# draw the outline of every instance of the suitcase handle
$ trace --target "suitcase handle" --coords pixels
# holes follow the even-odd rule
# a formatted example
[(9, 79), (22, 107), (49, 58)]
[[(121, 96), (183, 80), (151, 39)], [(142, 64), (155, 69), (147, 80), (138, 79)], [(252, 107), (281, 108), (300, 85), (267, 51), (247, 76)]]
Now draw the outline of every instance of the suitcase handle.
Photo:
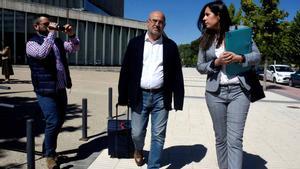
[[(116, 121), (118, 118), (118, 110), (119, 104), (117, 102), (116, 107)], [(129, 106), (127, 106), (127, 120), (129, 120)]]

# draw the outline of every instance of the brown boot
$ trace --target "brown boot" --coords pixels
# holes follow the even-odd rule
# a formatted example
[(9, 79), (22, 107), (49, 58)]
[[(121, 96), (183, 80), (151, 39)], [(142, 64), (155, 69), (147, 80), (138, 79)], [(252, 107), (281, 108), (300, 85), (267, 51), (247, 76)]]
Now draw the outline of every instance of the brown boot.
[(46, 157), (46, 162), (48, 169), (59, 169), (59, 167), (54, 157)]
[(138, 166), (142, 166), (144, 163), (143, 150), (135, 150), (134, 153), (134, 159), (137, 165)]

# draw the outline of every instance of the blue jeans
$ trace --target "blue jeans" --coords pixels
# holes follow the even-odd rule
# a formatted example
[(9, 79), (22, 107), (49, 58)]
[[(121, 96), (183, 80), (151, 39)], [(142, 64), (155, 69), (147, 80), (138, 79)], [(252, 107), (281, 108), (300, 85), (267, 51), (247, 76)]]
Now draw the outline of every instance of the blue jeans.
[(38, 101), (39, 104), (43, 114), (45, 121), (45, 136), (43, 146), (43, 152), (44, 156), (49, 157), (53, 157), (56, 155), (57, 139), (59, 133), (64, 121), (66, 112), (67, 102), (67, 96), (66, 91), (67, 90), (63, 89), (62, 90), (58, 90), (57, 93), (45, 96), (41, 95), (40, 95), (36, 93)]
[(218, 163), (220, 169), (242, 169), (243, 151), (243, 134), (247, 116), (250, 104), (248, 97), (243, 92), (241, 87), (237, 85), (231, 86), (220, 86), (220, 93), (214, 93), (206, 92), (206, 101), (212, 120), (215, 133), (216, 143), (216, 148)]
[(161, 157), (165, 140), (168, 115), (169, 112), (165, 109), (163, 99), (163, 93), (162, 91), (154, 93), (148, 92), (143, 91), (142, 96), (142, 101), (141, 106), (141, 112), (132, 112), (132, 136), (136, 151), (137, 150), (143, 150), (147, 126), (150, 113), (151, 115), (151, 145), (148, 160), (148, 169), (155, 169), (160, 167)]

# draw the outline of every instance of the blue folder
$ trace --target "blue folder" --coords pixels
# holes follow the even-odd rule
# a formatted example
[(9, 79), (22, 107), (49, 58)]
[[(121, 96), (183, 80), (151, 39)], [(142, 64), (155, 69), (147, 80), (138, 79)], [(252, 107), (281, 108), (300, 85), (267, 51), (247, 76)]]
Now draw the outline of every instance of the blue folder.
[[(229, 31), (225, 33), (225, 50), (233, 52), (233, 53), (241, 55), (242, 54), (246, 54), (252, 52), (252, 29), (248, 27), (244, 27), (242, 28), (241, 28)], [(227, 75), (232, 76), (237, 75), (246, 71), (250, 70), (252, 68), (249, 66), (245, 67), (240, 63), (232, 63), (226, 66), (226, 71)]]

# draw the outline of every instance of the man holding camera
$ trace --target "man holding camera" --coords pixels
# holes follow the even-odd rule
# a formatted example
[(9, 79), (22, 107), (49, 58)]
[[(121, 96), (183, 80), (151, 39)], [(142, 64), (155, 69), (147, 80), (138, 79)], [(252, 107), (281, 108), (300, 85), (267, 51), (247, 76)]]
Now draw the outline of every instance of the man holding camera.
[[(73, 31), (72, 26), (68, 24), (59, 27), (57, 23), (50, 22), (48, 17), (44, 15), (45, 16), (40, 16), (34, 20), (33, 26), (36, 32), (36, 34), (26, 43), (26, 50), (28, 61), (31, 71), (32, 82), (37, 99), (43, 113), (46, 125), (45, 128), (45, 136), (43, 146), (43, 154), (46, 158), (46, 162), (49, 169), (58, 168), (56, 149), (57, 145), (57, 138), (64, 121), (66, 112), (67, 100), (66, 88), (71, 88), (72, 86), (66, 53), (72, 53), (79, 50), (79, 40)], [(59, 38), (56, 38), (56, 31), (62, 31), (68, 35), (68, 41), (63, 41)]]

